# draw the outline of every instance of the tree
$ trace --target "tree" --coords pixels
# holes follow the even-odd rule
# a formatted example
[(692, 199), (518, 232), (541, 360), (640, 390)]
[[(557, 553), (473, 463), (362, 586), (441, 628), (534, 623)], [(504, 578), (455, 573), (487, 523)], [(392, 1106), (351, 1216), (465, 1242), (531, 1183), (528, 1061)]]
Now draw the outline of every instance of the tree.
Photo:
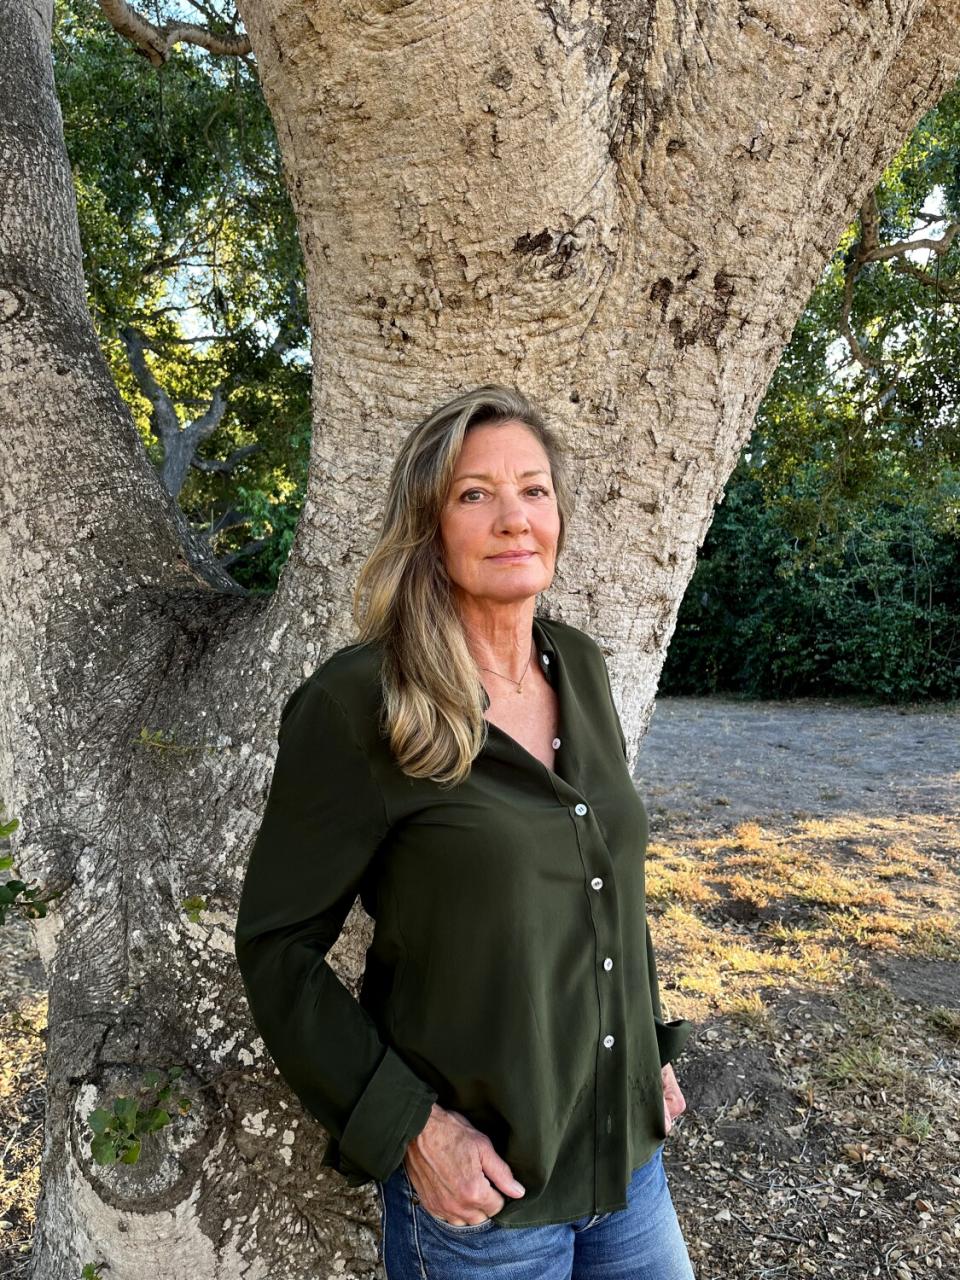
[[(960, 5), (909, 2), (658, 8), (638, 4), (324, 5), (295, 0), (239, 4), (279, 138), (305, 260), (314, 363), (312, 448), (307, 498), (279, 588), (268, 601), (238, 589), (166, 494), (110, 378), (85, 302), (75, 204), (50, 62), (51, 0), (0, 0), (0, 311), (2, 699), (0, 793), (19, 822), (14, 847), (20, 876), (67, 889), (36, 929), (50, 983), (48, 1126), (34, 1274), (64, 1280), (89, 1262), (109, 1261), (111, 1276), (371, 1274), (373, 1200), (318, 1176), (314, 1132), (254, 1053), (230, 943), (238, 885), (269, 777), (280, 697), (349, 636), (349, 591), (376, 526), (387, 466), (402, 435), (431, 405), (467, 384), (510, 379), (535, 394), (561, 427), (580, 473), (578, 517), (548, 605), (604, 644), (631, 749), (642, 735), (680, 599), (765, 387), (808, 295), (843, 230), (918, 117), (950, 87), (960, 68)], [(149, 1066), (183, 1066), (176, 1088), (193, 1105), (143, 1143), (136, 1165), (100, 1166), (91, 1156), (84, 1123), (94, 1107), (134, 1093)], [(362, 952), (353, 920), (338, 949), (352, 981)]]

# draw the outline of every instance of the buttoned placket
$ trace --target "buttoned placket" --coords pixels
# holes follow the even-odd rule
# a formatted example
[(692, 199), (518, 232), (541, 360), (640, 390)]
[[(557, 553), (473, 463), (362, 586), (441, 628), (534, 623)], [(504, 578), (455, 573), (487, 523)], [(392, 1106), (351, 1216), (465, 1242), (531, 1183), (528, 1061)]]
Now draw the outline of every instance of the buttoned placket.
[[(543, 672), (557, 691), (561, 734), (554, 740), (555, 749), (563, 738), (564, 754), (551, 770), (501, 729), (491, 726), (515, 746), (526, 762), (539, 767), (550, 783), (558, 801), (569, 809), (576, 833), (585, 885), (590, 885), (587, 900), (594, 936), (599, 1024), (595, 1083), (595, 1150), (594, 1183), (595, 1205), (617, 1202), (624, 1191), (617, 1171), (626, 1168), (628, 1139), (626, 1065), (618, 1035), (626, 1025), (626, 998), (618, 980), (611, 976), (614, 966), (613, 956), (621, 938), (620, 913), (613, 872), (613, 862), (599, 824), (585, 796), (568, 780), (579, 775), (576, 745), (568, 732), (569, 716), (577, 695), (547, 635), (534, 618), (533, 624)], [(619, 1159), (611, 1159), (611, 1143), (620, 1147)]]

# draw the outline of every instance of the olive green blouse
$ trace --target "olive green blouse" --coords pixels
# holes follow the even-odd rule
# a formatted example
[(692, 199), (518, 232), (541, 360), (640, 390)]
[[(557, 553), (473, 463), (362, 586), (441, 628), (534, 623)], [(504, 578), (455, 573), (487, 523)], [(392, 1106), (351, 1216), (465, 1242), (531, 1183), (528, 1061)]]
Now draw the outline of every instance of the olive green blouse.
[[(625, 744), (602, 651), (583, 630), (537, 615), (532, 627), (541, 669), (559, 694), (559, 734), (553, 771), (492, 722), (468, 779), (451, 788), (403, 774), (378, 726), (381, 703), (378, 649), (369, 642), (340, 648), (290, 694), (280, 712), (279, 747), (263, 817), (246, 870), (235, 933), (236, 955), (254, 1022), (281, 1075), (330, 1137), (321, 1163), (339, 1170), (351, 1185), (387, 1180), (427, 1121), (433, 1101), (459, 1112), (488, 1137), (527, 1192), (520, 1198), (507, 1197), (495, 1220), (507, 1228), (552, 1223), (625, 1207), (630, 1174), (666, 1139), (660, 1066), (680, 1053), (694, 1025), (683, 1019), (664, 1022), (645, 907), (644, 866), (649, 821), (626, 762)], [(358, 893), (375, 926), (357, 1002), (325, 960)]]

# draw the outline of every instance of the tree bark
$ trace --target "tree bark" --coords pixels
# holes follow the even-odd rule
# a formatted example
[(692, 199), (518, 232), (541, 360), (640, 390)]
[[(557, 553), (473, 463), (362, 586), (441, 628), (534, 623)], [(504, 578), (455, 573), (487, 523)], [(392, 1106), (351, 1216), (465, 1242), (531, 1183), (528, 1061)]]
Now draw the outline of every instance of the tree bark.
[[(263, 808), (282, 697), (350, 634), (348, 595), (379, 518), (387, 469), (404, 433), (436, 402), (483, 380), (512, 381), (539, 399), (569, 445), (578, 477), (578, 512), (547, 608), (590, 631), (606, 649), (628, 741), (635, 752), (651, 715), (656, 682), (694, 561), (783, 346), (841, 232), (921, 114), (936, 102), (960, 70), (960, 4), (940, 1), (646, 4), (631, 0), (319, 3), (315, 0), (239, 0), (281, 143), (304, 248), (314, 350), (314, 428), (308, 498), (279, 590), (269, 602), (242, 593), (191, 533), (151, 467), (102, 357), (86, 306), (74, 198), (49, 56), (52, 0), (0, 0), (0, 786), (8, 812), (22, 820), (12, 845), (19, 875), (65, 891), (36, 932), (50, 982), (48, 1113), (33, 1274), (46, 1280), (73, 1280), (86, 1262), (109, 1263), (110, 1277), (363, 1277), (375, 1274), (375, 1197), (317, 1169), (322, 1133), (277, 1077), (252, 1031), (232, 953), (232, 924), (247, 853)], [(138, 1164), (103, 1167), (91, 1160), (86, 1115), (135, 1089), (147, 1067), (182, 1064), (193, 1110), (146, 1140)], [(368, 930), (358, 906), (333, 957), (355, 991)], [(197, 894), (208, 904), (193, 924), (182, 903)]]

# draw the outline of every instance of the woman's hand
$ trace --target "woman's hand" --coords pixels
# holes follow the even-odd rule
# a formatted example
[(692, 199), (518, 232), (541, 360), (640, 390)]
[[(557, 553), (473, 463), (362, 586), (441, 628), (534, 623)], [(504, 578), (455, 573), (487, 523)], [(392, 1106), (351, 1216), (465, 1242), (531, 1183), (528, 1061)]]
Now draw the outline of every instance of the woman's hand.
[(685, 1110), (686, 1104), (673, 1070), (672, 1064), (668, 1063), (661, 1068), (661, 1077), (663, 1086), (664, 1104), (664, 1120), (666, 1132), (669, 1134), (674, 1120)]
[(469, 1123), (463, 1115), (434, 1103), (426, 1126), (407, 1146), (404, 1162), (410, 1182), (427, 1212), (454, 1225), (473, 1225), (481, 1223), (499, 1211), (505, 1203), (504, 1194), (516, 1197), (524, 1195), (526, 1190), (513, 1176), (509, 1166), (497, 1153), (488, 1137)]

